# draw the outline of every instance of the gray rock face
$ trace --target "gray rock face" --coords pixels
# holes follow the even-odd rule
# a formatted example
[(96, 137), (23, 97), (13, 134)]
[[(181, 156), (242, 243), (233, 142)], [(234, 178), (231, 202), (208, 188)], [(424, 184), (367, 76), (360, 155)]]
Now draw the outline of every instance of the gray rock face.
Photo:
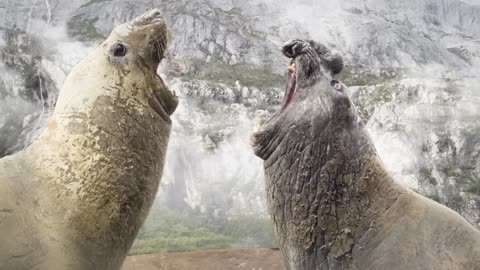
[(458, 211), (476, 226), (480, 227), (480, 95), (478, 73), (480, 66), (480, 2), (472, 0), (422, 1), (353, 0), (331, 1), (298, 0), (238, 1), (216, 0), (192, 1), (128, 1), (88, 0), (68, 2), (57, 0), (39, 1), (8, 1), (0, 4), (0, 105), (0, 156), (17, 151), (33, 140), (53, 107), (59, 87), (72, 66), (117, 24), (127, 21), (154, 6), (162, 8), (168, 20), (173, 41), (170, 47), (170, 57), (163, 67), (172, 87), (183, 98), (175, 116), (170, 151), (159, 200), (174, 208), (193, 208), (226, 215), (249, 214), (267, 215), (265, 204), (261, 163), (251, 152), (248, 141), (254, 125), (277, 109), (283, 97), (287, 60), (280, 55), (279, 48), (284, 41), (293, 38), (313, 38), (326, 43), (342, 52), (348, 65), (340, 80), (350, 86), (351, 94), (384, 162), (399, 182)]

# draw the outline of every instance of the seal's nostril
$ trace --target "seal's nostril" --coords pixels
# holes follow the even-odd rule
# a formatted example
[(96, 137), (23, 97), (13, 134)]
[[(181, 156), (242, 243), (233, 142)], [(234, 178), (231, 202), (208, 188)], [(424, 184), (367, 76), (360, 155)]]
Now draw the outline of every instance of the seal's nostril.
[(160, 10), (156, 9), (152, 11), (151, 16), (156, 18), (161, 17), (161, 13)]
[(286, 47), (285, 50), (285, 51), (288, 55), (293, 56), (293, 46), (288, 46), (290, 47)]
[(295, 44), (290, 44), (292, 43), (285, 45), (282, 50), (285, 56), (292, 58), (295, 56), (294, 49)]
[(283, 54), (288, 57), (291, 58), (293, 58), (299, 55), (304, 53), (305, 43), (304, 41), (300, 40), (293, 40), (286, 42), (282, 50)]

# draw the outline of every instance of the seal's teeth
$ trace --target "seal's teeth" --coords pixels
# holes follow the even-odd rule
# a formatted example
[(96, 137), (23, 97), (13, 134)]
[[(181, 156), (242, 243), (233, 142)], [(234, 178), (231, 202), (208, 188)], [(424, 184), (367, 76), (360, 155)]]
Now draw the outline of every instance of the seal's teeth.
[(296, 68), (295, 63), (291, 63), (293, 64), (289, 65), (287, 69), (289, 70), (287, 71), (294, 72), (296, 71)]
[(255, 133), (258, 132), (262, 131), (262, 129), (264, 125), (266, 122), (266, 121), (262, 119), (255, 127), (254, 130)]

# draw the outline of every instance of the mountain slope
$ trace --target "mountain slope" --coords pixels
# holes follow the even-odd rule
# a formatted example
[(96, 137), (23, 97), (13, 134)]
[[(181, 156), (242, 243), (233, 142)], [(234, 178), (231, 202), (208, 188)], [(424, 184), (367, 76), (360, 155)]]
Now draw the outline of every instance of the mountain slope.
[[(114, 25), (127, 21), (156, 5), (163, 10), (171, 27), (172, 39), (169, 58), (161, 68), (173, 89), (181, 96), (181, 104), (174, 116), (174, 127), (164, 176), (157, 203), (182, 214), (194, 211), (207, 214), (218, 222), (241, 216), (268, 218), (264, 196), (262, 163), (252, 154), (248, 138), (257, 122), (268, 117), (279, 105), (283, 97), (287, 59), (280, 55), (279, 48), (283, 42), (291, 38), (314, 38), (334, 47), (345, 56), (347, 67), (340, 79), (350, 87), (350, 93), (370, 132), (383, 161), (399, 182), (454, 209), (480, 229), (480, 122), (480, 94), (478, 73), (480, 65), (480, 3), (472, 0), (423, 0), (393, 1), (385, 0), (299, 1), (161, 0), (145, 1), (103, 0), (64, 2), (59, 0), (21, 1), (15, 0), (0, 4), (0, 86), (0, 156), (18, 151), (31, 142), (45, 124), (64, 78), (73, 65), (105, 37)], [(223, 231), (220, 225), (215, 233)]]

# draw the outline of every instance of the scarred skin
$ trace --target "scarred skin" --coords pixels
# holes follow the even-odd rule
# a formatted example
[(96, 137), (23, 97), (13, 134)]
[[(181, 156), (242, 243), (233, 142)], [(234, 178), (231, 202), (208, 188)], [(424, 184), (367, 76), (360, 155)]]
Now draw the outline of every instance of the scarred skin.
[(171, 127), (170, 117), (178, 103), (177, 97), (169, 91), (156, 72), (167, 45), (167, 28), (159, 10), (152, 10), (131, 22), (115, 28), (108, 39), (75, 67), (66, 79), (48, 127), (38, 140), (24, 151), (0, 160), (0, 269), (16, 270), (55, 269), (90, 270), (111, 270), (120, 268), (153, 202), (162, 173)]
[(343, 64), (341, 56), (331, 51), (321, 44), (312, 41), (292, 40), (285, 44), (283, 52), (295, 65), (295, 76), (291, 76), (287, 88), (287, 96), (296, 85), (296, 89), (290, 101), (286, 98), (284, 106), (257, 132), (252, 135), (252, 144), (255, 154), (264, 160), (268, 206), (274, 225), (274, 232), (285, 259), (286, 268), (290, 270), (427, 270), (480, 270), (480, 232), (455, 212), (396, 183), (380, 161), (374, 146), (345, 90), (345, 85), (335, 83), (334, 78), (342, 70)]

